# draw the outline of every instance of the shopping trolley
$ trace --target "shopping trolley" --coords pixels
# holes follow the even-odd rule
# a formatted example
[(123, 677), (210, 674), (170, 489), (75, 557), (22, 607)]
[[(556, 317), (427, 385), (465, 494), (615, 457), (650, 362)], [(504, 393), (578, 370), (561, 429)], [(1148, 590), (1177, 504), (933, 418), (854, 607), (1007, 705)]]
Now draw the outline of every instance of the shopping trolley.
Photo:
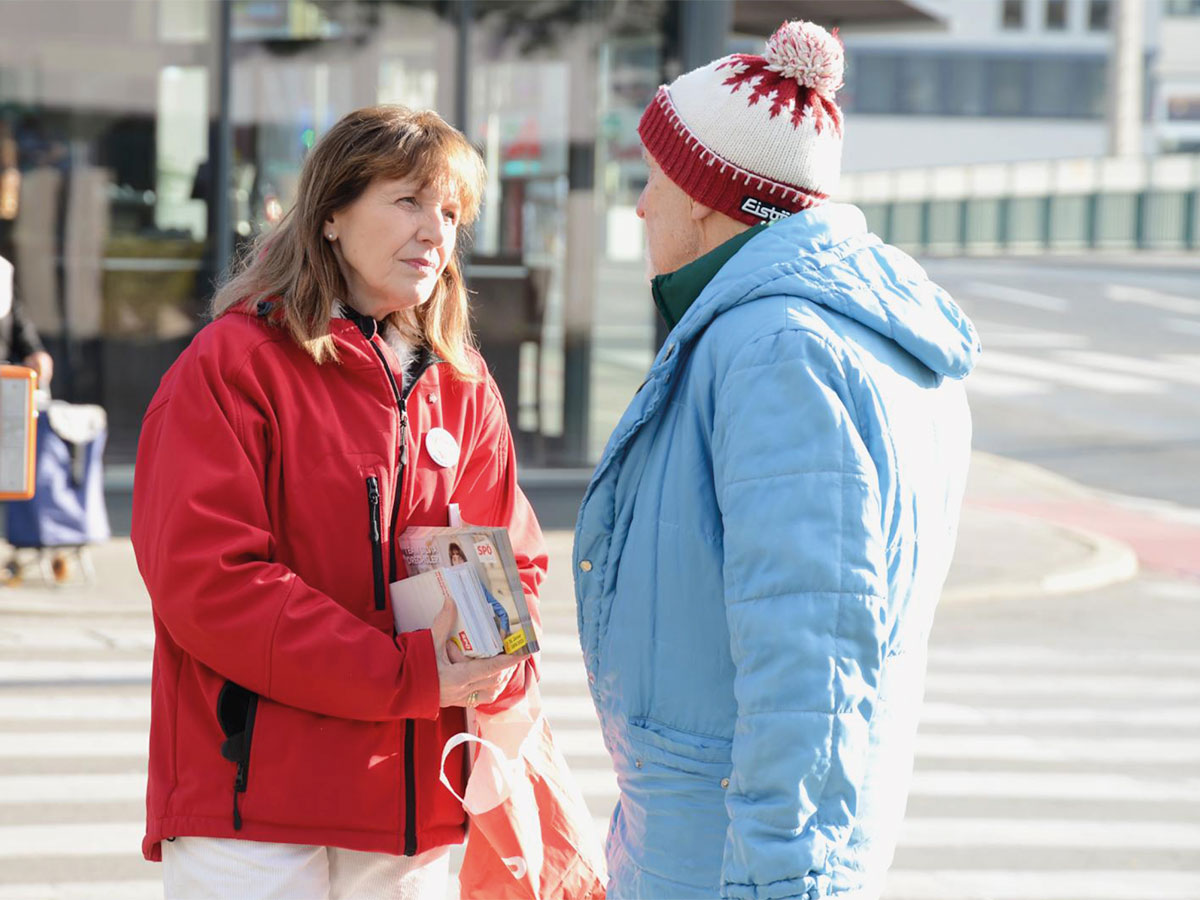
[(107, 437), (107, 416), (103, 407), (52, 400), (41, 409), (37, 422), (35, 492), (30, 500), (9, 502), (6, 507), (6, 536), (14, 551), (6, 567), (10, 580), (21, 579), (33, 550), (41, 573), (48, 582), (63, 583), (69, 576), (68, 553), (73, 553), (85, 580), (94, 583), (95, 573), (87, 547), (109, 539), (110, 529), (104, 495), (102, 458)]

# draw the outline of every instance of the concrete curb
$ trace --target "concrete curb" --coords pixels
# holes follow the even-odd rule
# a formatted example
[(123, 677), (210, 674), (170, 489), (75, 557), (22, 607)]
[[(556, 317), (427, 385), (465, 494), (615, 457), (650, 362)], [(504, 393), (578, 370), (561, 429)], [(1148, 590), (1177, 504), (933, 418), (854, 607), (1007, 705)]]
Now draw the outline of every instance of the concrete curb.
[(1089, 550), (1085, 561), (1056, 569), (1035, 578), (989, 581), (947, 588), (942, 595), (942, 603), (964, 603), (1011, 600), (1039, 596), (1054, 596), (1098, 589), (1135, 578), (1140, 568), (1137, 556), (1127, 544), (1093, 532), (1052, 523), (1019, 514), (1010, 514), (1013, 519), (1023, 519), (1059, 533), (1064, 538), (1087, 546)]

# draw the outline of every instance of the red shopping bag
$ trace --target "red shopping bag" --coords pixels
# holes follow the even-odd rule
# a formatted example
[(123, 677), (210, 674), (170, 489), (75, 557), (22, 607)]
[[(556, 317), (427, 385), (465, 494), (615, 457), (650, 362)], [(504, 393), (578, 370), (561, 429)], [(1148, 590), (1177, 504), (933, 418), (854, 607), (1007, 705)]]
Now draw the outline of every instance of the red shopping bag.
[[(604, 900), (607, 876), (603, 853), (583, 797), (554, 741), (548, 724), (541, 713), (535, 682), (523, 702), (499, 714), (477, 714), (478, 736), (466, 733), (455, 736), (445, 745), (442, 766), (451, 750), (463, 742), (477, 745), (478, 753), (461, 800), (469, 818), (468, 840), (459, 876), (461, 900)], [(441, 780), (454, 793), (443, 770)]]

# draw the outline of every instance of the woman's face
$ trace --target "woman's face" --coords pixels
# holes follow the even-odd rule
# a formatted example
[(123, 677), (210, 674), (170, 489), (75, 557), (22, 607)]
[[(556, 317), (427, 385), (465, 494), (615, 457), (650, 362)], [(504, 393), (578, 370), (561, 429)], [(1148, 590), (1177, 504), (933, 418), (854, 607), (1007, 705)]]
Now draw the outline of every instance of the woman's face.
[(456, 194), (405, 179), (374, 179), (355, 201), (332, 215), (324, 224), (324, 236), (332, 245), (350, 294), (344, 299), (360, 313), (379, 320), (395, 311), (417, 306), (429, 299), (455, 248), (460, 207)]

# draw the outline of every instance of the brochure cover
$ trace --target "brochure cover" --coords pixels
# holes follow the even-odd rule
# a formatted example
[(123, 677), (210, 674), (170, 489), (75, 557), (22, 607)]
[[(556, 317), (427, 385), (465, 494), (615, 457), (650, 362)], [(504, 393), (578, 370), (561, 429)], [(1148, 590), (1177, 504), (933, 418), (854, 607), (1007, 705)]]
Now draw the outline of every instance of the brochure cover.
[(458, 527), (409, 527), (400, 534), (398, 542), (409, 576), (471, 562), (478, 574), (487, 599), (495, 611), (505, 653), (523, 655), (536, 652), (539, 648), (531, 617), (521, 585), (516, 561), (506, 528), (498, 526), (477, 526), (466, 525)]

